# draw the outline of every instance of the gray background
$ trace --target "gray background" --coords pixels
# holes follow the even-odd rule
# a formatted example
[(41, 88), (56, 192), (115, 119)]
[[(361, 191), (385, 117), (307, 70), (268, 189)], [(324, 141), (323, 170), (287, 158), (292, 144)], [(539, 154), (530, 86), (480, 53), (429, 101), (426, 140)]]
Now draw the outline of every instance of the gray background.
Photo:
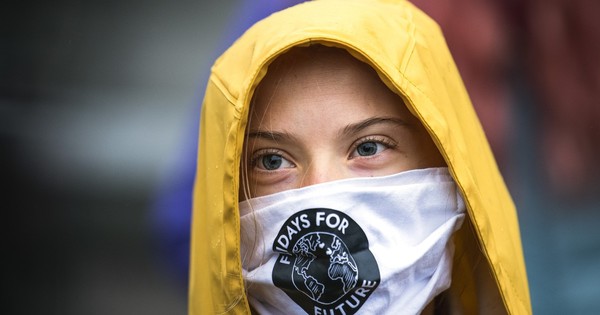
[(2, 314), (186, 314), (186, 286), (170, 268), (154, 234), (152, 206), (156, 195), (178, 162), (178, 155), (187, 150), (185, 138), (195, 123), (202, 93), (211, 63), (227, 43), (223, 40), (236, 1), (165, 1), (161, 0), (93, 1), (60, 0), (56, 1), (20, 1), (2, 5), (1, 82), (0, 117), (1, 173), (5, 242), (10, 254), (4, 256)]

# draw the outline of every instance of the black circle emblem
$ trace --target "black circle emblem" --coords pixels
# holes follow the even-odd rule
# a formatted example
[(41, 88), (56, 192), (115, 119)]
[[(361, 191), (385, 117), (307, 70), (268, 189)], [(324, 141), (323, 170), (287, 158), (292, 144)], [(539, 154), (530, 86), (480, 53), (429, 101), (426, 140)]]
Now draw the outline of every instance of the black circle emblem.
[(300, 211), (291, 216), (284, 224), (277, 235), (272, 249), (280, 254), (274, 266), (272, 275), (274, 284), (285, 292), (289, 297), (309, 314), (355, 314), (380, 283), (380, 275), (377, 263), (369, 248), (368, 240), (363, 230), (354, 220), (344, 213), (336, 210), (320, 208)]

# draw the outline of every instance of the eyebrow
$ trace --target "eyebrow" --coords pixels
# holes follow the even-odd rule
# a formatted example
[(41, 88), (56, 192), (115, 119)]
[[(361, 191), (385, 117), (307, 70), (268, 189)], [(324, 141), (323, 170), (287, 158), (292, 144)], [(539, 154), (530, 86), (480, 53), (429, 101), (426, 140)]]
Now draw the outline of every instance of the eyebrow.
[(356, 123), (350, 124), (343, 128), (340, 134), (353, 134), (358, 133), (363, 130), (371, 126), (379, 124), (391, 124), (404, 127), (408, 127), (409, 125), (407, 122), (399, 118), (393, 117), (373, 117), (358, 122)]
[[(371, 126), (381, 124), (392, 124), (397, 126), (406, 127), (410, 125), (407, 122), (399, 118), (393, 117), (372, 117), (346, 126), (339, 132), (340, 136), (348, 134), (355, 134)], [(291, 143), (297, 140), (291, 133), (284, 132), (261, 130), (252, 130), (248, 133), (247, 138), (258, 138), (278, 142), (286, 142)]]
[(261, 138), (267, 140), (278, 142), (291, 142), (295, 141), (295, 137), (290, 134), (286, 132), (281, 132), (261, 130), (255, 130), (249, 132), (247, 137), (250, 138)]

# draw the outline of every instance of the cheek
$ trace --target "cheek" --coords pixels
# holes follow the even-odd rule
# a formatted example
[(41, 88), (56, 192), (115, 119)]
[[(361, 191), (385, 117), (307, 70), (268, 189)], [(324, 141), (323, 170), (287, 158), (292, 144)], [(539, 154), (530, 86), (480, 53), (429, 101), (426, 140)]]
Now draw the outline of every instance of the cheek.
[(276, 173), (278, 174), (269, 174), (269, 176), (251, 176), (247, 183), (250, 189), (250, 193), (251, 197), (258, 197), (267, 195), (291, 189), (298, 188), (298, 178), (296, 169), (289, 169)]
[(380, 154), (370, 157), (364, 158), (360, 158), (352, 160), (349, 166), (349, 169), (353, 177), (369, 177), (390, 175), (415, 168), (409, 157), (411, 156), (403, 150), (393, 149), (388, 149)]
[(447, 166), (441, 154), (433, 141), (426, 132), (422, 137), (418, 151), (418, 159), (414, 162), (418, 164), (418, 168), (439, 167)]

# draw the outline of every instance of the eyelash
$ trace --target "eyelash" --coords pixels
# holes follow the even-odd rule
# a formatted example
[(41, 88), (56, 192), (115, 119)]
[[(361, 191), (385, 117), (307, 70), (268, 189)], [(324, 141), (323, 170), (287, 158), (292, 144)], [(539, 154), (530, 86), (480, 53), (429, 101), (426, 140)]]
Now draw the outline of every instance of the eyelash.
[[(369, 137), (362, 138), (354, 142), (350, 149), (348, 156), (350, 157), (357, 149), (360, 145), (371, 142), (378, 143), (382, 145), (387, 149), (392, 149), (396, 147), (397, 143), (387, 137), (381, 136), (367, 136)], [(279, 155), (286, 160), (290, 161), (285, 152), (281, 150), (272, 148), (268, 148), (257, 151), (253, 154), (250, 159), (250, 166), (255, 170), (258, 162), (259, 163), (261, 158), (267, 155)]]
[(260, 162), (260, 159), (267, 155), (279, 155), (283, 158), (289, 161), (284, 151), (278, 149), (268, 148), (266, 149), (262, 149), (257, 151), (253, 153), (250, 159), (250, 165), (252, 168), (256, 168), (258, 162)]
[(362, 138), (354, 142), (348, 154), (349, 157), (355, 152), (360, 145), (371, 142), (382, 144), (386, 149), (392, 149), (396, 147), (397, 143), (389, 138), (384, 136), (368, 136), (364, 138)]

